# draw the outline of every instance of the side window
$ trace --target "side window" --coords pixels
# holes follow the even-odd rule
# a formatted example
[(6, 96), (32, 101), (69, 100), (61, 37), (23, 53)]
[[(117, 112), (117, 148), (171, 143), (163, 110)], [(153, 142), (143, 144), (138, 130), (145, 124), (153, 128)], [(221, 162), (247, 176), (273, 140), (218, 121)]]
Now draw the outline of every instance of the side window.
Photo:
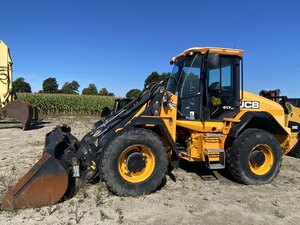
[(190, 120), (199, 119), (200, 111), (200, 72), (202, 56), (198, 54), (188, 60), (187, 60), (182, 69), (182, 70), (179, 82), (180, 92), (179, 90), (178, 118), (188, 119)]
[(212, 119), (216, 119), (218, 118), (227, 111), (234, 109), (235, 92), (233, 85), (233, 58), (227, 57), (221, 57), (219, 66), (214, 68), (208, 68), (208, 105), (210, 117)]
[(200, 69), (198, 68), (189, 68), (185, 67), (183, 73), (185, 73), (186, 74), (184, 78), (182, 88), (181, 97), (187, 97), (199, 93), (200, 89)]
[(209, 73), (208, 78), (208, 86), (210, 89), (219, 90), (220, 90), (232, 87), (232, 60), (225, 59), (221, 59), (221, 62), (219, 67), (215, 68), (209, 68), (208, 73)]
[[(232, 85), (232, 64), (228, 65), (224, 64), (226, 65), (222, 65), (221, 70), (222, 78), (221, 83), (223, 88), (227, 87), (231, 87)], [(222, 64), (224, 63), (223, 61)]]
[(220, 83), (220, 73), (219, 68), (210, 68), (209, 70), (209, 74), (208, 79), (209, 77), (208, 83), (208, 87), (210, 87), (217, 83)]

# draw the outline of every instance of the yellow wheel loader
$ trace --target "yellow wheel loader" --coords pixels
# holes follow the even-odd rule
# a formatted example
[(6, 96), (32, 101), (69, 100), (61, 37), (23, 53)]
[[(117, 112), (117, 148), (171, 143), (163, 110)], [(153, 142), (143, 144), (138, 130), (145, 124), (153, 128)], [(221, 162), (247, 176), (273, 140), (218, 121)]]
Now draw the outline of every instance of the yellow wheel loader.
[(282, 155), (290, 153), (295, 156), (299, 156), (300, 144), (298, 135), (300, 127), (300, 110), (283, 101), (279, 103), (243, 90), (243, 50), (205, 47), (188, 49), (171, 60), (174, 67), (166, 88), (160, 83), (152, 83), (140, 95), (118, 111), (97, 122), (91, 130), (80, 141), (71, 134), (69, 126), (59, 126), (46, 135), (45, 147), (42, 157), (24, 177), (8, 192), (2, 198), (2, 209), (31, 207), (52, 204), (72, 196), (75, 186), (101, 178), (112, 193), (122, 196), (134, 196), (155, 192), (163, 183), (167, 173), (168, 166), (177, 167), (180, 159), (192, 162), (203, 162), (211, 170), (226, 169), (237, 182), (251, 185), (264, 184), (271, 182), (280, 170)]
[(8, 115), (14, 117), (21, 122), (24, 131), (25, 130), (29, 129), (32, 119), (37, 120), (38, 116), (37, 108), (26, 102), (18, 101), (13, 89), (12, 84), (12, 61), (9, 49), (5, 43), (0, 39), (0, 112)]

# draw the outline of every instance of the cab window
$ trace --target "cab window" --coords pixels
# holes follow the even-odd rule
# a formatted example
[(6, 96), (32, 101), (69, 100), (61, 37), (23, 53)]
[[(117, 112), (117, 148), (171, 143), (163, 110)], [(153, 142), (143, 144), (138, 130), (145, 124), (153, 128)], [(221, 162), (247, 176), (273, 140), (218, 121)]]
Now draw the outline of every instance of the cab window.
[(218, 118), (227, 111), (234, 109), (234, 105), (235, 95), (233, 77), (233, 65), (234, 59), (231, 57), (221, 57), (219, 66), (212, 68), (208, 68), (208, 85), (207, 83), (208, 91), (208, 101), (209, 105), (208, 106), (210, 118), (214, 119)]

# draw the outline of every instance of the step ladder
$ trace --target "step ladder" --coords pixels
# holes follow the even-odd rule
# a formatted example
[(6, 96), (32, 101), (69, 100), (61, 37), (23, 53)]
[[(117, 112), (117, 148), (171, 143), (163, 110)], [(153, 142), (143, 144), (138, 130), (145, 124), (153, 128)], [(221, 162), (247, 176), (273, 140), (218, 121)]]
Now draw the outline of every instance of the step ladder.
[(206, 166), (210, 169), (224, 169), (225, 167), (225, 153), (224, 149), (205, 149), (204, 152)]

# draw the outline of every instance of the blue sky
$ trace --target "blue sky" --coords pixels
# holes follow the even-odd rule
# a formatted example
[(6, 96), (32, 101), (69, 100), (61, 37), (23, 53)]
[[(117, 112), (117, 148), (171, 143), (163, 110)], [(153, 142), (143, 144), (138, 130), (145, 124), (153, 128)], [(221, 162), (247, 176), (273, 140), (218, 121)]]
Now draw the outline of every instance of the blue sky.
[(108, 1), (84, 0), (11, 0), (1, 2), (0, 27), (0, 37), (10, 48), (14, 64), (14, 79), (21, 76), (30, 84), (34, 92), (42, 89), (42, 81), (49, 77), (55, 77), (59, 84), (59, 89), (67, 81), (77, 80), (81, 86), (80, 91), (90, 83), (95, 83), (98, 89), (105, 87), (118, 96), (125, 96), (126, 92), (133, 88), (143, 88), (144, 80), (153, 70), (160, 73), (171, 71), (173, 67), (169, 65), (170, 58), (188, 48), (198, 46), (210, 46), (233, 47), (245, 50), (244, 59), (244, 77), (245, 89), (257, 93), (262, 89), (281, 89), (283, 94), (292, 97), (300, 97), (300, 1), (257, 1), (229, 0), (225, 1), (217, 0), (211, 1), (153, 0), (149, 1), (133, 0), (112, 0)]

